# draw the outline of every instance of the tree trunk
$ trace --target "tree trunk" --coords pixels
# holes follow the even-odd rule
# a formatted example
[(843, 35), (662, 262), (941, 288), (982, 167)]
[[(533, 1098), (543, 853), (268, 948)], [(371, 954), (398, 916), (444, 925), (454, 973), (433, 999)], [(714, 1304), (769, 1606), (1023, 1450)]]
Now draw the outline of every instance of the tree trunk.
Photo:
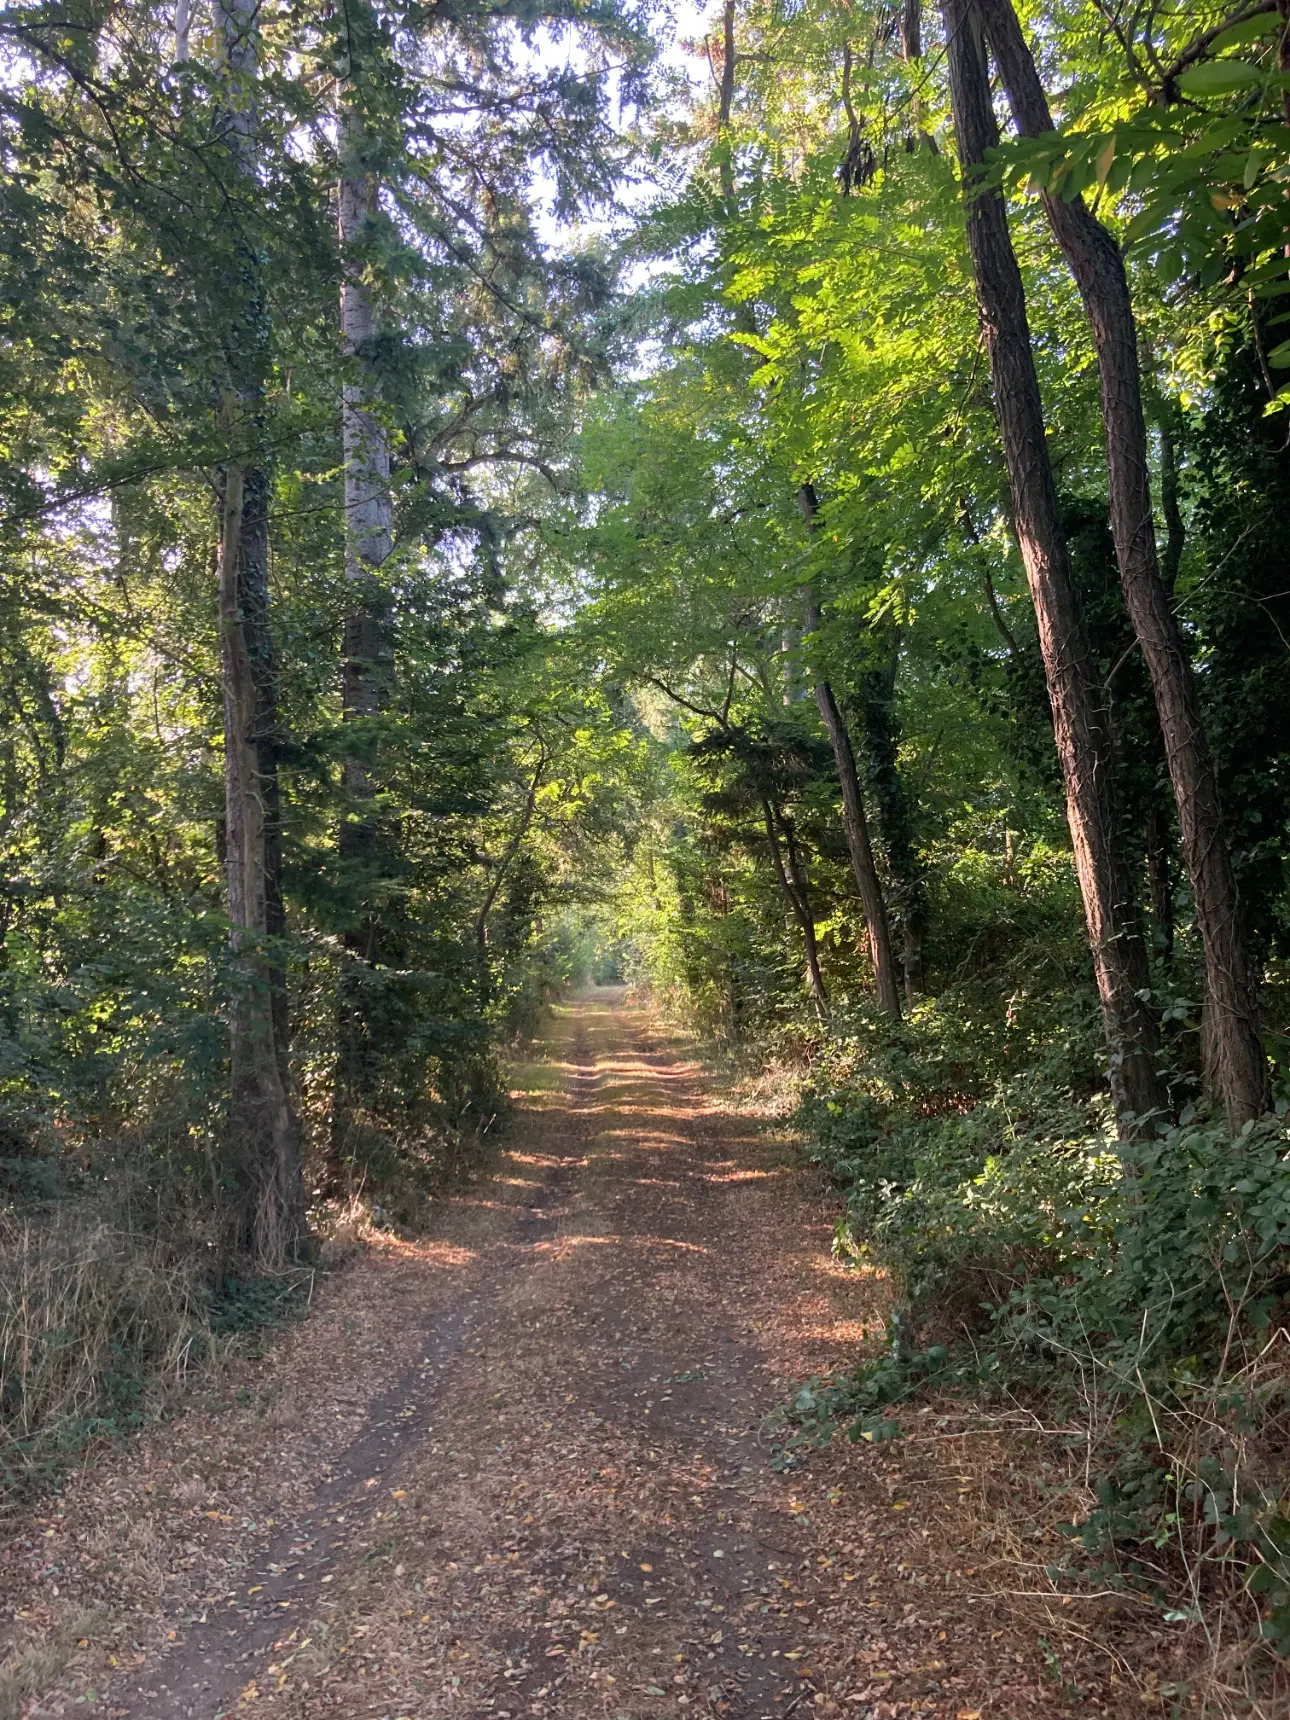
[[(816, 664), (811, 665), (817, 706), (832, 748), (841, 789), (843, 826), (856, 883), (860, 894), (879, 1007), (896, 1021), (902, 1017), (887, 911), (874, 858), (861, 786), (848, 730), (828, 679)], [(814, 533), (819, 502), (812, 483), (802, 484), (797, 498), (810, 535)], [(806, 588), (806, 631), (818, 635), (821, 628), (821, 611), (812, 588)]]
[[(887, 912), (874, 859), (856, 765), (847, 729), (828, 680), (816, 675), (816, 701), (833, 750), (841, 787), (844, 830), (865, 918), (870, 957), (874, 969), (876, 998), (883, 1012), (897, 1021), (902, 1015)], [(808, 625), (813, 629), (818, 625), (818, 610), (814, 610)]]
[(1155, 1066), (1156, 1028), (1140, 996), (1150, 982), (1130, 881), (1119, 847), (1110, 783), (1111, 755), (1105, 710), (1091, 657), (1061, 524), (1047, 447), (1041, 399), (1033, 358), (1023, 288), (1000, 192), (977, 184), (977, 170), (998, 139), (980, 22), (973, 0), (945, 0), (944, 13), (953, 118), (964, 182), (968, 239), (1020, 547), (1035, 607), (1067, 804), (1067, 813), (1110, 1056), (1111, 1091), (1121, 1134), (1133, 1133), (1138, 1118), (1165, 1110), (1166, 1096)]
[(220, 639), (225, 721), (226, 872), (232, 982), (230, 1034), (231, 1076), (229, 1128), (234, 1169), (246, 1204), (244, 1236), (261, 1268), (276, 1269), (299, 1254), (305, 1237), (299, 1132), (284, 1072), (286, 1046), (280, 1034), (280, 967), (273, 951), (273, 907), (281, 904), (273, 869), (278, 856), (273, 825), (277, 794), (268, 792), (264, 757), (273, 755), (273, 738), (262, 722), (263, 702), (247, 618), (268, 552), (263, 473), (232, 462), (224, 473), (219, 586)]
[[(281, 951), (283, 920), (281, 896), (276, 675), (269, 631), (269, 477), (262, 460), (242, 451), (261, 440), (268, 324), (257, 258), (243, 239), (236, 240), (241, 298), (227, 336), (228, 383), (221, 416), (234, 453), (222, 475), (219, 586), (221, 665), (224, 694), (226, 875), (232, 981), (231, 1019), (230, 1149), (245, 1203), (244, 1234), (261, 1269), (274, 1270), (299, 1255), (306, 1239), (299, 1126), (291, 1102), (288, 1071), (287, 998)], [(219, 117), (240, 172), (250, 178), (256, 166), (253, 133), (258, 55), (254, 0), (216, 0), (216, 22), (230, 96)]]
[(900, 628), (892, 627), (887, 663), (862, 673), (856, 695), (862, 710), (863, 751), (881, 838), (893, 884), (893, 898), (900, 909), (903, 934), (903, 962), (906, 1003), (912, 1006), (916, 992), (922, 988), (922, 937), (927, 913), (924, 882), (914, 839), (910, 803), (898, 764), (898, 725), (895, 710), (895, 687), (900, 655)]
[(338, 839), (339, 857), (358, 909), (342, 938), (348, 958), (337, 984), (337, 1055), (331, 1129), (333, 1163), (343, 1163), (355, 1112), (372, 1093), (375, 1081), (369, 972), (385, 958), (383, 932), (373, 900), (377, 875), (381, 868), (381, 834), (375, 812), (374, 727), (385, 700), (392, 669), (389, 604), (379, 572), (393, 547), (389, 436), (379, 414), (380, 390), (373, 349), (376, 332), (375, 302), (363, 252), (379, 212), (379, 186), (365, 159), (367, 140), (361, 121), (342, 104), (337, 126), (341, 162), (338, 233), (342, 256), (340, 311), (343, 348), (349, 369), (342, 391), (342, 441), (344, 465), (345, 567), (349, 597), (343, 632), (342, 701), (344, 720), (355, 736), (341, 769), (344, 804)]
[[(807, 976), (817, 1014), (822, 1021), (827, 1018), (828, 1002), (819, 964), (814, 922), (804, 878), (793, 839), (781, 816), (768, 799), (763, 799), (763, 814), (768, 843), (776, 876), (782, 891), (798, 923), (803, 939)], [(777, 824), (784, 828), (792, 877), (786, 868), (776, 829)]]
[(547, 762), (546, 747), (539, 745), (539, 758), (532, 777), (518, 824), (490, 880), (474, 926), (480, 1009), (485, 1010), (490, 1000), (490, 980), (488, 964), (488, 919), (502, 885), (531, 827), (536, 808), (538, 795)]
[[(1206, 965), (1207, 1081), (1234, 1128), (1267, 1109), (1270, 1099), (1269, 1074), (1260, 1036), (1256, 988), (1247, 953), (1236, 880), (1226, 839), (1218, 786), (1186, 649), (1160, 573), (1152, 508), (1136, 327), (1126, 273), (1118, 245), (1080, 198), (1044, 193), (1049, 222), (1080, 291), (1097, 350), (1107, 448), (1111, 522), (1126, 605), (1150, 674), (1177, 808), (1182, 843)], [(1011, 0), (979, 0), (1018, 129), (1028, 137), (1053, 130), (1047, 100)]]

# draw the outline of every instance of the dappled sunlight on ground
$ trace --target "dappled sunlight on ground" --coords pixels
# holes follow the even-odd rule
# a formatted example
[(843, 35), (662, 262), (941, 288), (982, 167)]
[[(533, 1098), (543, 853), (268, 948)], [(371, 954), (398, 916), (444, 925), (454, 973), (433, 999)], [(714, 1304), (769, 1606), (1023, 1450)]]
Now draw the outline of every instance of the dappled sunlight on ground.
[(27, 1720), (94, 1709), (118, 1720), (201, 1720), (253, 1712), (263, 1720), (823, 1720), (1055, 1719), (1065, 1712), (1032, 1641), (1018, 1640), (964, 1557), (954, 1455), (929, 1442), (921, 1460), (844, 1439), (804, 1457), (785, 1452), (784, 1408), (805, 1378), (841, 1373), (880, 1335), (889, 1292), (879, 1274), (831, 1255), (837, 1201), (779, 1140), (717, 1090), (689, 1054), (619, 988), (555, 1010), (550, 1063), (516, 1072), (515, 1112), (493, 1176), (444, 1200), (430, 1237), (373, 1236), (367, 1253), (321, 1289), (316, 1314), (219, 1386), (213, 1402), (105, 1458), (18, 1547), (14, 1604), (33, 1640), (65, 1643)]
[(390, 1231), (374, 1230), (370, 1232), (369, 1245), (392, 1257), (396, 1257), (423, 1264), (455, 1270), (470, 1266), (479, 1259), (479, 1250), (445, 1242), (405, 1237)]
[(550, 1246), (558, 1249), (573, 1248), (587, 1245), (632, 1248), (667, 1248), (695, 1254), (705, 1254), (710, 1251), (704, 1246), (672, 1237), (652, 1235), (610, 1233), (606, 1234), (566, 1234)]
[(712, 1185), (728, 1185), (783, 1180), (790, 1174), (785, 1166), (777, 1169), (732, 1168), (727, 1170), (717, 1169), (705, 1173), (704, 1180)]

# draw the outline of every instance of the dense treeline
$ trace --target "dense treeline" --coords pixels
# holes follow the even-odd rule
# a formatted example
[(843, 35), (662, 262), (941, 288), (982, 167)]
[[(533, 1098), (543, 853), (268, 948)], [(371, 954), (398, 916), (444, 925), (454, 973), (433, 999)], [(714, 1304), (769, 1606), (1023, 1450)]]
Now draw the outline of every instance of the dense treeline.
[(1073, 1569), (1150, 1594), (1213, 1653), (1207, 1700), (1270, 1700), (1277, 1673), (1214, 1645), (1231, 1637), (1287, 1647), (1284, 1303), (1290, 1179), (1284, 1123), (1287, 559), (1270, 526), (1286, 495), (1280, 324), (1284, 265), (1285, 23), (1278, 10), (1016, 14), (1009, 0), (951, 0), (941, 15), (728, 5), (708, 42), (713, 86), (672, 136), (697, 150), (683, 193), (649, 212), (632, 241), (654, 264), (648, 305), (656, 345), (644, 374), (592, 404), (583, 465), (599, 508), (572, 553), (595, 571), (587, 626), (673, 760), (675, 787), (634, 847), (623, 928), (646, 976), (716, 1035), (807, 1060), (798, 1119), (847, 1201), (838, 1247), (886, 1270), (896, 1292), (887, 1354), (797, 1399), (805, 1442), (847, 1417), (854, 1437), (896, 1435), (901, 1402), (928, 1388), (1046, 1399), (1053, 1425), (1081, 1428)]
[(623, 170), (626, 140), (613, 127), (644, 56), (644, 38), (611, 8), (287, 9), (221, 1), (209, 8), (15, 6), (4, 13), (3, 497), (2, 899), (4, 1400), (15, 1460), (52, 1425), (73, 1439), (130, 1415), (150, 1371), (199, 1351), (208, 1331), (313, 1257), (319, 1223), (357, 1194), (408, 1216), (462, 1143), (504, 1108), (493, 1050), (564, 977), (561, 947), (537, 935), (549, 906), (593, 889), (617, 792), (606, 769), (629, 743), (550, 625), (535, 532), (567, 465), (570, 417), (619, 349), (607, 246), (551, 247), (537, 230), (550, 211), (598, 208)]
[[(1290, 1639), (1290, 1534), (1274, 1452), (1289, 1405), (1280, 1350), (1290, 1198), (1283, 1125), (1290, 797), (1285, 290), (1290, 49), (1277, 5), (1156, 11), (946, 0), (941, 12), (734, 1), (684, 27), (600, 5), (90, 6), (4, 10), (2, 597), (0, 603), (5, 1411), (14, 1452), (122, 1420), (150, 1370), (291, 1280), (355, 1193), (403, 1218), (503, 1103), (495, 1053), (556, 987), (590, 970), (634, 976), (713, 1038), (804, 1067), (801, 1117), (849, 1203), (838, 1246), (875, 1257), (897, 1292), (891, 1355), (808, 1402), (874, 1436), (895, 1428), (889, 1405), (923, 1384), (1087, 1395), (1088, 1430), (1107, 1478), (1083, 1540), (1203, 1616), (1248, 1579), (1255, 1629)], [(34, 1343), (13, 1309), (44, 1306)]]

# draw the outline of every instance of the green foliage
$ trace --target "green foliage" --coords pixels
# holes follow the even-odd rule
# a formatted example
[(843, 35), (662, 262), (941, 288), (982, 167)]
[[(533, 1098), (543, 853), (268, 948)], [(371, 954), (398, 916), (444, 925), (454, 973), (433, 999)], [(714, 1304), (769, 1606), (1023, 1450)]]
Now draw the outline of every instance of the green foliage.
[(799, 1116), (818, 1156), (844, 1190), (847, 1212), (837, 1240), (841, 1254), (890, 1275), (896, 1298), (884, 1351), (836, 1380), (809, 1382), (793, 1404), (781, 1461), (790, 1465), (842, 1423), (866, 1441), (900, 1436), (901, 1406), (928, 1395), (1039, 1401), (1086, 1446), (1097, 1502), (1068, 1532), (1084, 1558), (1099, 1562), (1113, 1582), (1135, 1586), (1176, 1607), (1173, 1564), (1198, 1599), (1236, 1577), (1258, 1601), (1264, 1636), (1279, 1653), (1290, 1647), (1290, 1565), (1283, 1507), (1287, 1479), (1280, 1456), (1290, 1402), (1276, 1346), (1290, 1296), (1290, 1126), (1281, 1115), (1250, 1124), (1235, 1140), (1218, 1121), (1190, 1114), (1146, 1141), (1118, 1144), (1109, 1138), (1103, 1098), (1088, 1095), (1089, 1025), (1062, 1026), (1051, 1011), (989, 1035), (957, 1017), (957, 1000), (943, 999), (896, 1034), (877, 1020), (856, 1023), (814, 1072)]
[(266, 1328), (278, 1328), (290, 1317), (300, 1315), (306, 1305), (309, 1278), (285, 1280), (260, 1278), (242, 1279), (227, 1274), (209, 1289), (208, 1321), (211, 1331), (219, 1337)]

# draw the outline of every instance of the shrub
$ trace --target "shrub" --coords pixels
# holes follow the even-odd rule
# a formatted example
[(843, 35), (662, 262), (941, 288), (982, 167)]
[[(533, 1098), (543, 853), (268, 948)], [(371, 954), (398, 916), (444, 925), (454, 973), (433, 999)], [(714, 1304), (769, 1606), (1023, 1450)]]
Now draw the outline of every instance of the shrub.
[(870, 1259), (891, 1277), (896, 1300), (885, 1350), (849, 1375), (804, 1387), (792, 1410), (802, 1439), (819, 1439), (845, 1418), (854, 1437), (896, 1437), (901, 1403), (930, 1389), (1027, 1395), (1036, 1407), (1084, 1430), (1076, 1439), (1093, 1492), (1069, 1530), (1073, 1556), (1097, 1559), (1157, 1598), (1173, 1619), (1202, 1621), (1215, 1606), (1243, 1608), (1253, 1632), (1284, 1654), (1290, 1650), (1290, 1127), (1280, 1115), (1249, 1124), (1234, 1140), (1220, 1122), (1187, 1108), (1183, 1122), (1131, 1147), (1113, 1141), (1106, 1100), (1086, 1077), (1087, 1039), (1053, 1017), (1023, 1048), (1033, 1065), (1014, 1069), (1013, 1027), (978, 1037), (975, 1063), (962, 1046), (960, 1029), (933, 1005), (897, 1032), (864, 1021), (818, 1074), (800, 1109), (817, 1156), (846, 1190), (839, 1248)]

